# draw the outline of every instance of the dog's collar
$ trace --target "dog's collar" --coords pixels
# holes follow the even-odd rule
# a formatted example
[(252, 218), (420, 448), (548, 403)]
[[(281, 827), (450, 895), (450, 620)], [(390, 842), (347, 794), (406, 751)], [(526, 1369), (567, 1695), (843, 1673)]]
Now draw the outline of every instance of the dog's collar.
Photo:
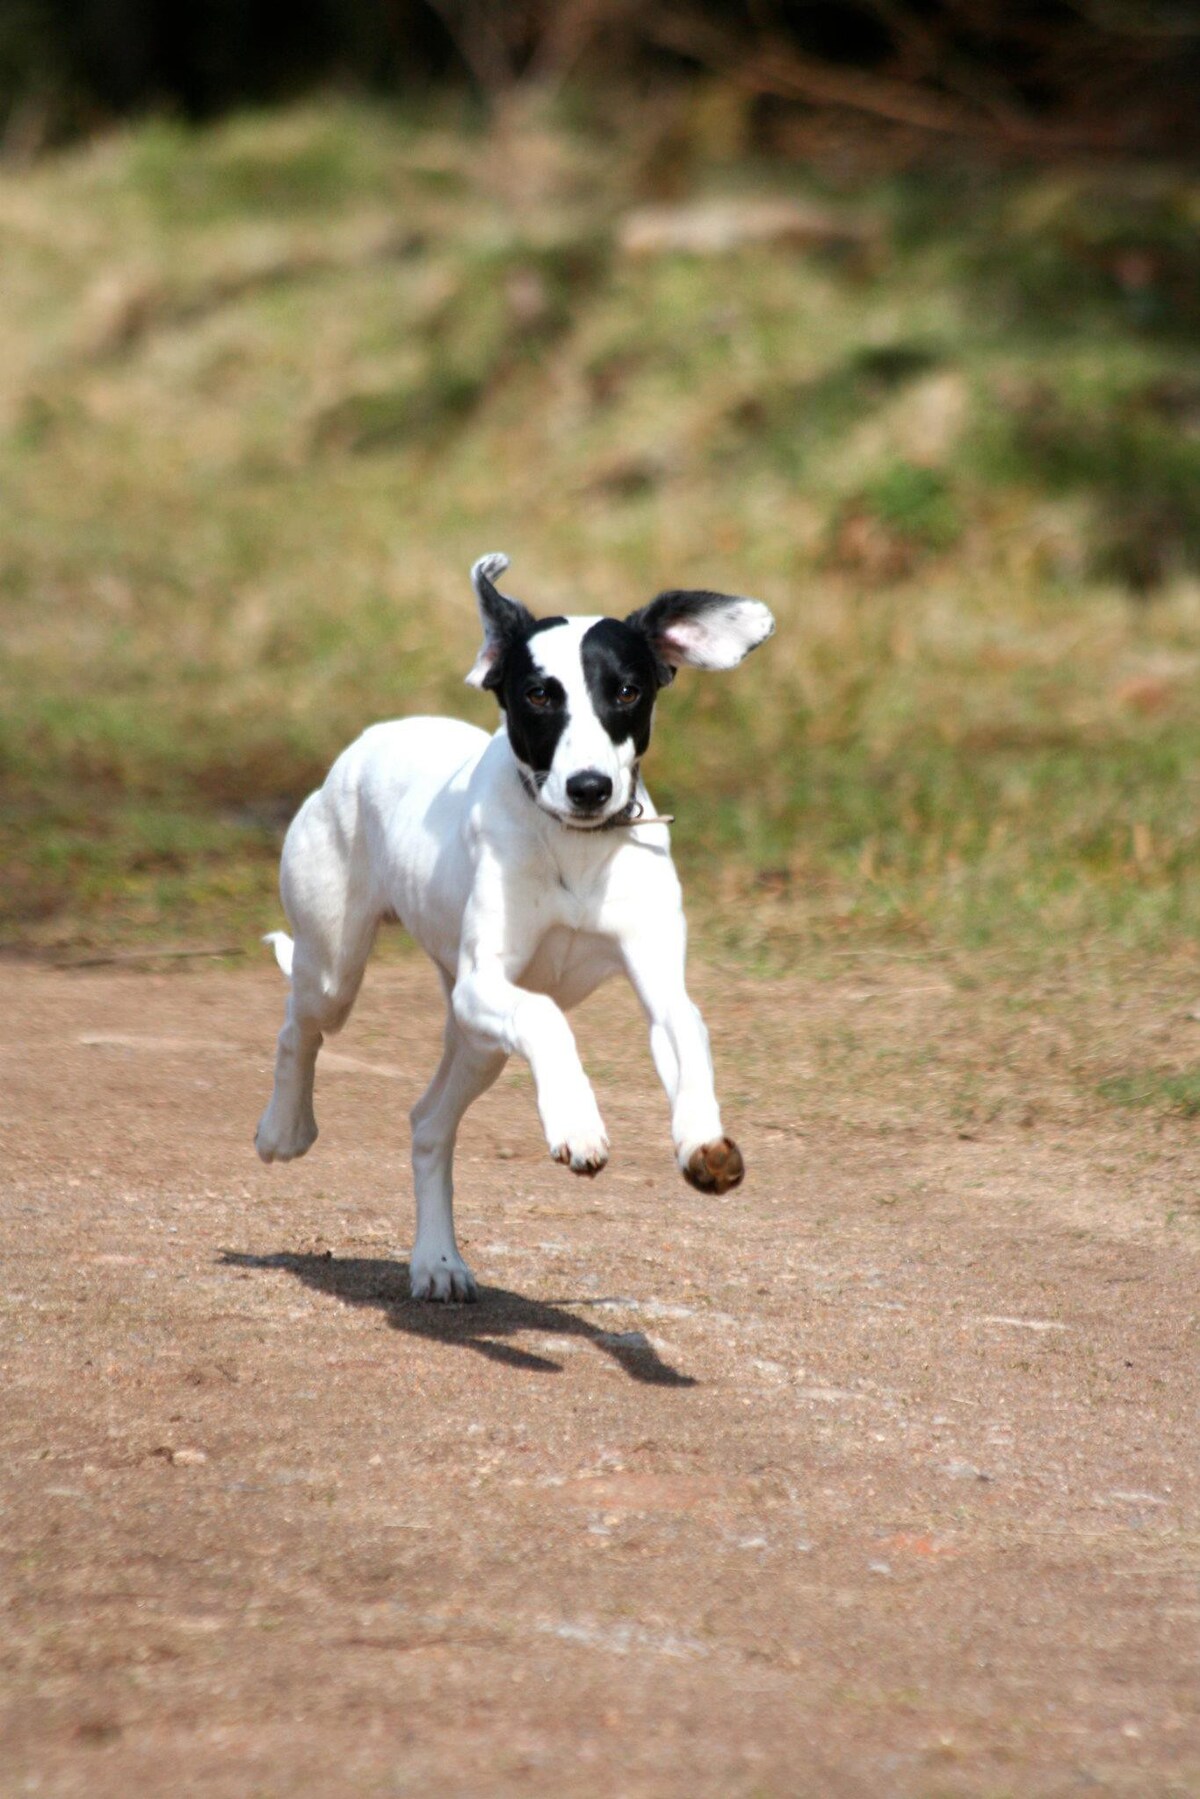
[[(630, 827), (641, 824), (647, 825), (656, 824), (669, 825), (674, 823), (674, 815), (661, 815), (645, 816), (640, 802), (633, 798), (622, 812), (613, 816), (599, 825), (590, 828), (594, 831), (605, 831), (623, 827)], [(574, 830), (588, 827), (569, 826)]]
[[(635, 765), (633, 772), (634, 794), (623, 810), (597, 825), (576, 824), (553, 813), (548, 814), (565, 828), (578, 832), (592, 834), (620, 828), (628, 828), (640, 824), (656, 824), (669, 825), (674, 823), (674, 815), (645, 816), (642, 805), (636, 798), (636, 788), (639, 768)], [(523, 788), (527, 796), (536, 806), (538, 798), (538, 787), (518, 762), (517, 771)], [(546, 815), (546, 809), (539, 806), (539, 811)]]

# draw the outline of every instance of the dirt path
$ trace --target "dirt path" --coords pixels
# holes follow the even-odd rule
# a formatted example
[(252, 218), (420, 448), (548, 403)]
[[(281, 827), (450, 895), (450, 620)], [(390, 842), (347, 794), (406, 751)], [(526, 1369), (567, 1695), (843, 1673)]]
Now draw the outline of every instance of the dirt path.
[[(441, 1312), (407, 1300), (407, 1108), (435, 1060), (437, 1009), (424, 967), (382, 966), (318, 1082), (322, 1140), (303, 1165), (265, 1171), (250, 1152), (283, 993), (275, 972), (66, 974), (9, 965), (0, 1111), (4, 1231), (0, 1789), (6, 1795), (570, 1794), (792, 1796), (1200, 1793), (1196, 1129), (1030, 1112), (960, 1136), (943, 1096), (972, 1038), (965, 1000), (900, 968), (822, 985), (698, 979), (751, 1179), (730, 1201), (701, 1200), (675, 1177), (640, 1026), (625, 997), (599, 998), (580, 1030), (616, 1151), (599, 1182), (578, 1182), (544, 1157), (525, 1079), (509, 1077), (467, 1120), (460, 1171), (460, 1224), (485, 1303)], [(818, 1053), (848, 1018), (879, 1054), (865, 1065)], [(927, 1086), (909, 1051), (925, 1031), (947, 1047)]]

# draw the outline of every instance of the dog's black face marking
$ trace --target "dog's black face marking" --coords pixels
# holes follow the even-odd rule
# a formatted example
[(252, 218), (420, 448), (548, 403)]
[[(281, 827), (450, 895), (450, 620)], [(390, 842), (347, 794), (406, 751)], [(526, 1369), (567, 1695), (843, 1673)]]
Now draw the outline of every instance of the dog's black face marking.
[(618, 745), (632, 738), (638, 757), (644, 754), (649, 742), (655, 697), (660, 684), (654, 655), (645, 634), (613, 618), (602, 618), (585, 633), (581, 646), (581, 659), (587, 690), (597, 717), (612, 741)]
[(508, 735), (518, 761), (531, 771), (539, 785), (546, 779), (569, 716), (566, 694), (560, 682), (546, 673), (536, 662), (530, 648), (531, 641), (542, 631), (567, 622), (561, 616), (537, 621), (531, 630), (508, 644), (494, 684), (498, 700), (506, 716)]

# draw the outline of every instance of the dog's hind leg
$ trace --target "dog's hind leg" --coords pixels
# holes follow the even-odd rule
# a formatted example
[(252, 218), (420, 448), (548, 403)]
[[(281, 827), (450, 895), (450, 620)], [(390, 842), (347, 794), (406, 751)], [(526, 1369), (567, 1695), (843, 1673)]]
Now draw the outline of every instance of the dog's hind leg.
[(285, 846), (281, 885), (294, 936), (290, 992), (284, 1024), (278, 1036), (273, 1095), (259, 1123), (254, 1143), (263, 1161), (289, 1160), (304, 1154), (318, 1137), (313, 1098), (316, 1059), (325, 1034), (341, 1029), (355, 1001), (379, 923), (381, 913), (367, 882), (359, 880), (354, 867), (355, 845), (347, 844), (321, 793), (313, 796), (297, 816)]
[[(508, 1058), (502, 1050), (488, 1051), (469, 1043), (448, 1007), (442, 1061), (428, 1089), (412, 1110), (412, 1154), (417, 1220), (416, 1238), (410, 1264), (411, 1291), (415, 1299), (474, 1301), (478, 1296), (477, 1284), (457, 1249), (453, 1220), (453, 1155), (458, 1126), (469, 1105), (496, 1081)], [(449, 998), (450, 982), (442, 977)]]

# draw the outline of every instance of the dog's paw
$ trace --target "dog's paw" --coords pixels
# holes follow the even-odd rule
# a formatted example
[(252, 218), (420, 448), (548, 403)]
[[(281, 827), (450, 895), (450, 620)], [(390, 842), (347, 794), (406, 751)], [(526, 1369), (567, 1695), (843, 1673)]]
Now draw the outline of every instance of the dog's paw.
[(424, 1301), (473, 1303), (479, 1299), (479, 1289), (471, 1271), (454, 1249), (427, 1255), (414, 1249), (410, 1266), (410, 1283), (412, 1299)]
[(607, 1138), (602, 1131), (597, 1135), (589, 1137), (573, 1137), (550, 1147), (550, 1153), (553, 1160), (570, 1168), (573, 1172), (592, 1178), (602, 1170), (608, 1161), (609, 1147)]
[(258, 1126), (255, 1139), (256, 1152), (264, 1162), (287, 1161), (303, 1156), (312, 1146), (318, 1135), (318, 1128), (312, 1111), (296, 1114), (284, 1121), (277, 1117), (273, 1106), (268, 1106)]
[(602, 1118), (590, 1088), (585, 1081), (581, 1091), (555, 1096), (557, 1102), (541, 1108), (542, 1121), (550, 1156), (556, 1162), (568, 1167), (575, 1173), (593, 1177), (606, 1165), (609, 1153), (609, 1142)]
[(740, 1150), (731, 1139), (724, 1137), (698, 1146), (680, 1167), (686, 1181), (699, 1191), (721, 1195), (739, 1185), (744, 1178), (745, 1166)]

